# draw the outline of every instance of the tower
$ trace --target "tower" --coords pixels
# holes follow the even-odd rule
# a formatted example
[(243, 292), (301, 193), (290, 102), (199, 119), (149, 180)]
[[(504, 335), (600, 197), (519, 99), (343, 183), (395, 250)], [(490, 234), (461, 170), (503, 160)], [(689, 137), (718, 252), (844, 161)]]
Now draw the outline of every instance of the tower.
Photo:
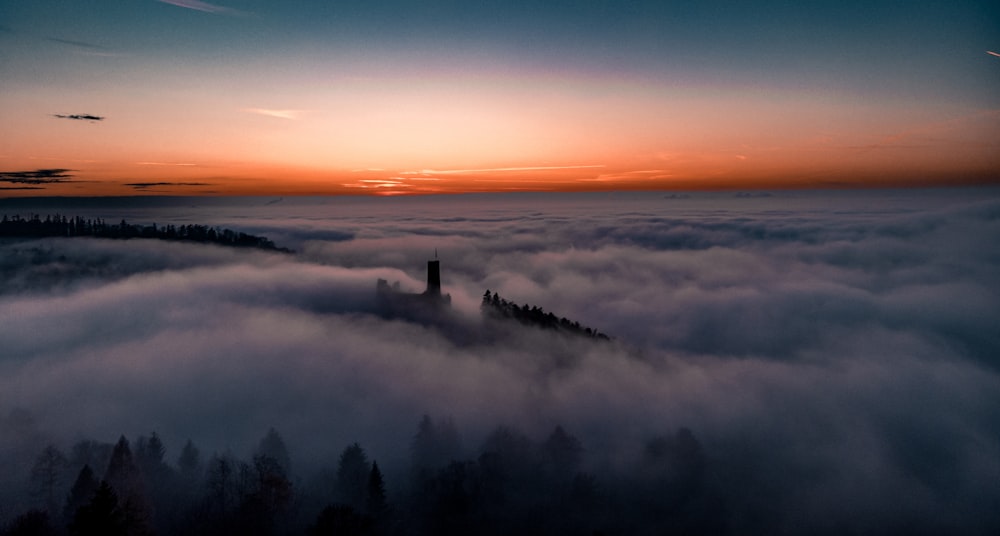
[(441, 296), (440, 264), (439, 260), (429, 260), (427, 267), (427, 287), (424, 294), (434, 296)]

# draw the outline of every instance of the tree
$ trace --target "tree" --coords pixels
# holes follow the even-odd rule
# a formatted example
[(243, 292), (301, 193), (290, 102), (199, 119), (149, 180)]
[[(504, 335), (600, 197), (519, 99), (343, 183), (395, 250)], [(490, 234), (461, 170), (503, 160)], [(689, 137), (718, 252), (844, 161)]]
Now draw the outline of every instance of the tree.
[(432, 488), (433, 494), (431, 506), (427, 520), (428, 524), (427, 531), (434, 534), (464, 534), (477, 533), (470, 524), (477, 505), (474, 493), (476, 487), (473, 476), (474, 464), (470, 462), (453, 461), (446, 467), (440, 470), (434, 480)]
[(81, 467), (88, 465), (92, 468), (107, 468), (114, 445), (90, 440), (82, 440), (73, 445), (70, 456), (70, 463), (71, 467)]
[(214, 509), (218, 515), (229, 512), (235, 501), (236, 489), (236, 469), (234, 461), (230, 455), (222, 455), (214, 454), (208, 463), (205, 482), (210, 508)]
[(127, 439), (122, 435), (114, 448), (103, 479), (112, 487), (119, 496), (127, 496), (141, 491), (141, 482), (139, 470)]
[(451, 419), (440, 420), (435, 424), (428, 415), (424, 415), (418, 425), (418, 429), (411, 443), (411, 462), (414, 477), (419, 481), (432, 475), (439, 469), (443, 467), (460, 456), (461, 447), (457, 429)]
[(146, 532), (150, 522), (150, 511), (146, 497), (141, 473), (136, 463), (128, 441), (125, 437), (121, 436), (112, 453), (105, 476), (104, 481), (114, 490), (124, 517), (124, 523), (128, 534), (142, 534)]
[(50, 444), (43, 449), (36, 459), (31, 471), (32, 488), (35, 495), (44, 502), (45, 510), (48, 514), (53, 515), (57, 512), (58, 504), (57, 496), (61, 493), (60, 489), (64, 474), (68, 464), (68, 460), (58, 448)]
[(265, 512), (270, 516), (283, 512), (291, 501), (292, 495), (292, 485), (280, 464), (273, 458), (263, 455), (258, 455), (253, 458), (253, 467), (255, 479), (253, 490), (251, 494), (254, 502)]
[(222, 519), (225, 526), (223, 533), (254, 535), (266, 535), (274, 533), (275, 527), (282, 526), (283, 522), (281, 516), (287, 512), (287, 508), (292, 500), (292, 486), (278, 463), (272, 458), (262, 455), (255, 455), (250, 464), (243, 462), (237, 462), (235, 489), (236, 507), (230, 514), (224, 511), (217, 517)]
[(385, 487), (382, 474), (378, 467), (377, 462), (373, 461), (367, 484), (367, 489), (366, 512), (375, 519), (378, 520), (384, 516), (388, 508), (386, 498)]
[(344, 449), (339, 460), (337, 475), (337, 483), (338, 499), (358, 511), (362, 511), (365, 506), (367, 485), (371, 467), (368, 462), (365, 452), (357, 442)]
[(31, 510), (18, 516), (2, 533), (5, 536), (56, 536), (58, 533), (51, 524), (49, 516), (46, 512), (38, 510)]
[(98, 483), (89, 465), (84, 465), (77, 477), (70, 491), (65, 504), (63, 512), (63, 518), (66, 525), (69, 525), (73, 520), (78, 510), (90, 501), (94, 493), (98, 488)]
[(137, 439), (135, 456), (139, 466), (143, 470), (143, 474), (149, 476), (162, 470), (166, 467), (164, 462), (165, 448), (157, 433), (153, 432), (149, 438), (141, 436)]
[(567, 433), (561, 426), (557, 426), (547, 439), (542, 445), (542, 462), (552, 477), (564, 482), (569, 480), (579, 468), (583, 450), (581, 443), (577, 438)]
[(372, 520), (366, 516), (361, 515), (350, 506), (339, 504), (326, 507), (318, 516), (316, 522), (309, 530), (310, 536), (366, 536), (375, 534)]
[(530, 440), (521, 431), (505, 426), (498, 426), (486, 439), (482, 448), (482, 452), (493, 452), (497, 454), (504, 465), (510, 468), (516, 468), (530, 465), (532, 448)]
[(255, 455), (268, 457), (277, 462), (285, 476), (291, 475), (291, 462), (287, 447), (281, 435), (272, 427), (268, 432), (260, 441), (256, 450)]
[(109, 483), (104, 480), (100, 485), (89, 502), (77, 511), (69, 528), (72, 535), (79, 536), (127, 536), (125, 516), (119, 505), (118, 497)]
[(481, 450), (483, 456), (479, 458), (485, 462), (483, 466), (487, 476), (489, 493), (495, 499), (508, 501), (508, 507), (512, 501), (530, 502), (533, 497), (546, 493), (538, 484), (538, 468), (535, 459), (535, 450), (527, 436), (515, 429), (500, 425), (487, 437)]
[(201, 464), (200, 459), (200, 452), (189, 438), (182, 449), (177, 462), (178, 467), (182, 475), (187, 478), (192, 478), (198, 473)]
[(166, 500), (164, 494), (167, 490), (172, 470), (164, 461), (165, 448), (157, 433), (153, 432), (149, 438), (141, 436), (136, 440), (135, 459), (145, 484), (158, 500)]
[(411, 443), (411, 463), (415, 476), (428, 473), (436, 468), (436, 436), (433, 422), (429, 415), (424, 414), (418, 425), (418, 429)]
[(644, 460), (647, 472), (653, 479), (652, 484), (658, 488), (656, 494), (667, 502), (676, 504), (694, 497), (700, 491), (705, 470), (705, 460), (701, 445), (689, 429), (682, 427), (672, 436), (658, 436), (649, 441), (646, 446)]

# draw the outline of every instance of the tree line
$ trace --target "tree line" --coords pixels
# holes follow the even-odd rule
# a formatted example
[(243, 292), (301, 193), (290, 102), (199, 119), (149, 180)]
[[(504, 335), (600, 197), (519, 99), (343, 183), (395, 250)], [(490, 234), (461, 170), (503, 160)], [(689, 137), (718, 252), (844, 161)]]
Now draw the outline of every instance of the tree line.
[(336, 467), (304, 479), (295, 475), (288, 445), (273, 427), (266, 433), (246, 460), (224, 451), (205, 458), (190, 439), (183, 445), (174, 463), (167, 462), (165, 446), (156, 433), (130, 441), (122, 435), (114, 444), (87, 440), (75, 443), (67, 454), (52, 444), (41, 448), (31, 468), (28, 485), (32, 505), (0, 530), (0, 535), (130, 535), (183, 534), (212, 536), (226, 534), (267, 535), (359, 535), (640, 534), (722, 532), (717, 503), (705, 482), (706, 462), (701, 446), (689, 429), (655, 437), (644, 444), (635, 467), (626, 473), (601, 477), (587, 471), (586, 449), (579, 439), (558, 425), (542, 441), (534, 441), (514, 427), (497, 426), (473, 452), (464, 449), (453, 421), (423, 416), (409, 445), (409, 468), (389, 483), (377, 463), (359, 443), (348, 444), (335, 459)]
[(481, 303), (481, 312), (489, 318), (510, 319), (517, 320), (523, 324), (538, 327), (544, 329), (551, 329), (574, 335), (604, 340), (611, 340), (608, 336), (590, 327), (582, 326), (579, 322), (570, 320), (564, 317), (557, 317), (554, 313), (544, 311), (541, 307), (525, 304), (521, 305), (503, 298), (497, 293), (492, 293), (488, 288), (483, 296)]
[(266, 238), (232, 230), (196, 224), (159, 226), (155, 223), (148, 225), (130, 224), (123, 219), (117, 224), (109, 223), (100, 218), (86, 219), (79, 217), (68, 217), (59, 214), (42, 216), (34, 214), (27, 218), (16, 215), (9, 217), (5, 214), (0, 221), (0, 237), (28, 237), (33, 238), (56, 237), (89, 237), (117, 239), (147, 238), (164, 240), (209, 243), (233, 247), (255, 248), (281, 252), (290, 253), (289, 249), (276, 246), (273, 241)]

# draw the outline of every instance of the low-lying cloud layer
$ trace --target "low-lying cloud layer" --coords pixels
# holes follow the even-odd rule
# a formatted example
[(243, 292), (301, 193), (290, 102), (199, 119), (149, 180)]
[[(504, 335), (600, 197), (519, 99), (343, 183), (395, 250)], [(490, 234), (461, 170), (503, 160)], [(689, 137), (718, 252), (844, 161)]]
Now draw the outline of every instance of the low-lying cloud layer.
[[(964, 193), (856, 194), (852, 196), (790, 195), (764, 199), (653, 199), (641, 196), (481, 197), (416, 200), (325, 201), (176, 209), (173, 217), (264, 234), (300, 252), (294, 256), (166, 242), (53, 239), (0, 243), (0, 415), (24, 411), (3, 421), (0, 450), (36, 454), (45, 438), (63, 446), (84, 437), (106, 440), (158, 431), (174, 460), (187, 437), (207, 452), (233, 449), (240, 456), (272, 425), (285, 436), (299, 472), (332, 465), (343, 446), (357, 440), (394, 475), (402, 471), (421, 414), (453, 418), (470, 453), (501, 423), (540, 439), (559, 424), (582, 440), (586, 468), (606, 479), (634, 472), (645, 442), (687, 426), (703, 445), (711, 484), (718, 491), (730, 530), (833, 531), (933, 530), (987, 532), (1000, 526), (995, 506), (1000, 500), (1000, 354), (1000, 198), (989, 189)], [(581, 322), (616, 337), (609, 345), (569, 339), (531, 328), (514, 328), (509, 336), (485, 335), (477, 307), (485, 289)], [(422, 291), (425, 261), (436, 252), (442, 262), (444, 290), (452, 294), (454, 318), (429, 325), (373, 315), (375, 281), (380, 277)], [(0, 487), (15, 490), (27, 476), (24, 463), (0, 469)], [(147, 220), (165, 225), (168, 209), (156, 209)]]

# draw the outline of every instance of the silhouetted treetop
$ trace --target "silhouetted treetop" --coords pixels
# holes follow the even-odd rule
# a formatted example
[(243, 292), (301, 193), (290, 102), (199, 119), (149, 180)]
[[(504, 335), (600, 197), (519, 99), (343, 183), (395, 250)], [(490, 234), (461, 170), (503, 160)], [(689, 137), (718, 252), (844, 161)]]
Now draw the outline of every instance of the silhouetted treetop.
[(98, 482), (90, 466), (85, 464), (80, 471), (66, 499), (63, 510), (63, 518), (65, 526), (73, 522), (74, 517), (79, 509), (87, 504), (98, 488)]
[(256, 455), (269, 457), (275, 461), (285, 475), (291, 475), (291, 459), (286, 445), (280, 434), (272, 427), (268, 432), (260, 441), (256, 450)]
[(199, 469), (201, 464), (200, 457), (200, 453), (198, 449), (189, 438), (182, 449), (177, 461), (177, 465), (182, 475), (189, 476), (195, 475)]
[(233, 247), (254, 248), (286, 253), (292, 253), (289, 249), (276, 246), (272, 241), (266, 238), (232, 230), (195, 224), (158, 226), (154, 223), (148, 226), (129, 224), (123, 219), (117, 224), (108, 223), (102, 219), (85, 219), (78, 217), (68, 218), (63, 215), (48, 215), (43, 218), (35, 213), (26, 219), (18, 215), (10, 216), (4, 215), (0, 221), (0, 237), (27, 237), (34, 238), (57, 237), (89, 237), (119, 239), (146, 238), (163, 240), (201, 242)]
[(364, 511), (366, 504), (368, 483), (371, 471), (371, 467), (364, 449), (356, 442), (344, 449), (339, 459), (337, 474), (337, 494), (340, 501), (359, 511)]
[(373, 460), (367, 483), (366, 513), (376, 519), (380, 518), (385, 514), (388, 507), (384, 482), (382, 474), (378, 466), (377, 462)]
[[(257, 444), (250, 458), (242, 459), (227, 451), (202, 461), (192, 441), (186, 441), (175, 465), (167, 462), (169, 451), (156, 432), (130, 442), (122, 435), (115, 444), (80, 440), (67, 457), (53, 445), (40, 444), (32, 476), (40, 493), (36, 501), (0, 511), (0, 536), (13, 534), (153, 536), (159, 534), (277, 536), (290, 534), (397, 536), (597, 534), (686, 534), (725, 533), (725, 525), (718, 520), (726, 505), (708, 466), (710, 460), (691, 430), (683, 428), (636, 443), (634, 464), (622, 464), (623, 470), (587, 472), (593, 462), (580, 440), (565, 427), (556, 425), (548, 434), (531, 439), (515, 426), (498, 426), (485, 436), (479, 448), (463, 452), (459, 444), (459, 432), (453, 420), (421, 417), (411, 444), (413, 477), (409, 485), (398, 483), (355, 442), (341, 451), (335, 471), (325, 467), (313, 482), (290, 479), (278, 458), (287, 458), (285, 443), (273, 428)], [(89, 464), (73, 465), (93, 459), (107, 467), (102, 479)], [(56, 469), (71, 464), (60, 478), (67, 486), (57, 487)], [(62, 501), (61, 513), (51, 503), (54, 497)], [(396, 456), (406, 451), (405, 442), (400, 442)]]
[(50, 444), (44, 448), (37, 457), (31, 469), (32, 491), (45, 505), (47, 514), (54, 515), (57, 511), (58, 505), (57, 501), (62, 498), (55, 495), (59, 488), (65, 469), (69, 462), (63, 453), (56, 447)]

